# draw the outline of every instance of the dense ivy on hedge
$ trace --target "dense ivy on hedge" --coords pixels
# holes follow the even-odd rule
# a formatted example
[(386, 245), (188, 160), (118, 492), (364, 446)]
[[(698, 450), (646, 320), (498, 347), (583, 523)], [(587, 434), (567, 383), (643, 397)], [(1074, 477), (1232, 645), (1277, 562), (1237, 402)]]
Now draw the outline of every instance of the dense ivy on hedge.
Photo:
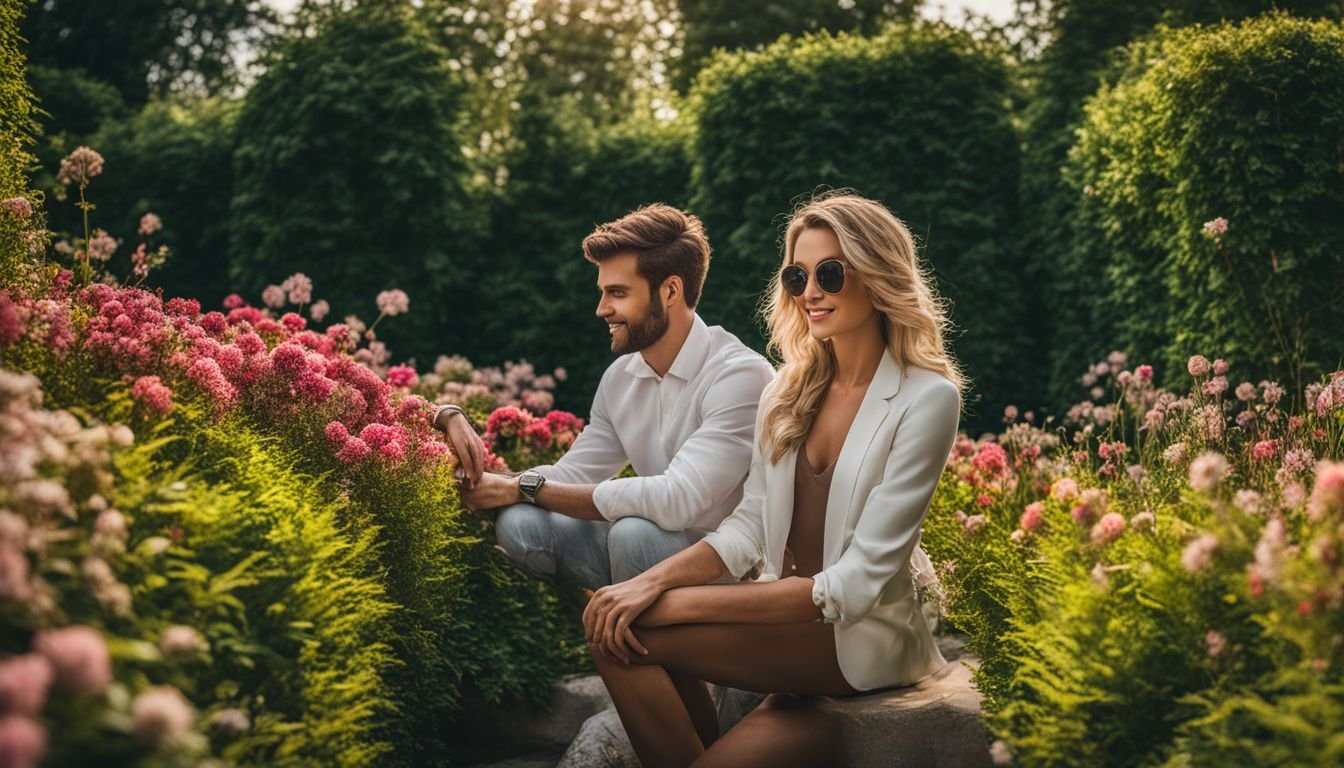
[(944, 25), (896, 26), (878, 38), (820, 35), (779, 41), (762, 52), (721, 56), (702, 73), (690, 97), (695, 118), (693, 209), (705, 220), (715, 253), (701, 313), (759, 347), (763, 339), (754, 318), (759, 296), (779, 262), (781, 228), (792, 206), (820, 186), (849, 187), (885, 203), (912, 228), (934, 270), (940, 291), (954, 303), (953, 316), (962, 333), (953, 343), (975, 384), (971, 410), (989, 417), (1023, 394), (1022, 353), (1029, 344), (1021, 323), (1025, 313), (1012, 235), (1016, 222), (1017, 144), (1007, 105), (1012, 86), (1002, 52)]

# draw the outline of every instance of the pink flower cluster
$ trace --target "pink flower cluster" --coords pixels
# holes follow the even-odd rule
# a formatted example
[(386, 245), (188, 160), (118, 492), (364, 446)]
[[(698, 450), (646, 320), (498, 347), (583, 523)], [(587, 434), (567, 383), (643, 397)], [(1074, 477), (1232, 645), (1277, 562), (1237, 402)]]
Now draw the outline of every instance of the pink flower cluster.
[(103, 171), (104, 159), (99, 153), (86, 146), (80, 146), (61, 161), (57, 177), (58, 182), (62, 184), (76, 184), (82, 186), (87, 185), (92, 178), (98, 176)]
[(131, 387), (131, 396), (154, 413), (162, 415), (171, 411), (173, 407), (172, 390), (161, 383), (160, 377), (154, 375), (138, 377)]

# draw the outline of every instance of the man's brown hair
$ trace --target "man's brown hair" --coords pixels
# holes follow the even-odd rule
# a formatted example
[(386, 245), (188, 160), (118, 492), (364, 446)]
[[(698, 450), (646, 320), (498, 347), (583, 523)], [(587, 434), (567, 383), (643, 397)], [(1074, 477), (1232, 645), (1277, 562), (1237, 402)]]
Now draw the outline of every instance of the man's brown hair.
[(598, 226), (582, 243), (585, 258), (595, 264), (619, 253), (635, 252), (638, 273), (650, 282), (651, 295), (669, 276), (681, 277), (686, 305), (694, 310), (698, 302), (710, 259), (710, 247), (701, 222), (698, 218), (665, 204), (653, 204), (638, 209), (615, 221)]

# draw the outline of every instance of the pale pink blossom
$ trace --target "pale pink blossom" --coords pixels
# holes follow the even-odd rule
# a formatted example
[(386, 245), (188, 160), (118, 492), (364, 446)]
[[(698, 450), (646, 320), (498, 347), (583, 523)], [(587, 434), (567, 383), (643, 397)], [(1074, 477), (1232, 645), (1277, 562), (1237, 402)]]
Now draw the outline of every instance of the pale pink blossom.
[(97, 229), (93, 233), (88, 243), (88, 255), (93, 261), (108, 262), (118, 246), (118, 241), (102, 229)]
[(1112, 542), (1122, 534), (1127, 525), (1125, 518), (1117, 512), (1108, 512), (1093, 526), (1090, 534), (1091, 544), (1101, 546)]
[(1221, 633), (1211, 629), (1206, 633), (1205, 640), (1207, 653), (1209, 657), (1217, 657), (1225, 650), (1227, 641)]
[(1208, 359), (1200, 355), (1194, 355), (1189, 358), (1187, 362), (1187, 369), (1190, 375), (1196, 377), (1202, 377), (1208, 373), (1210, 365)]
[(34, 648), (50, 662), (55, 675), (55, 683), (58, 688), (76, 694), (98, 695), (105, 691), (112, 679), (112, 668), (106, 644), (101, 634), (95, 629), (85, 626), (72, 626), (65, 628), (41, 632), (34, 637)]
[(140, 742), (155, 746), (166, 746), (178, 743), (191, 729), (196, 717), (193, 707), (178, 689), (172, 686), (163, 685), (152, 687), (137, 695), (131, 704), (135, 733)]
[(1013, 754), (1011, 749), (1006, 742), (1000, 739), (993, 742), (990, 747), (990, 754), (991, 762), (997, 766), (1003, 766), (1012, 764), (1013, 760)]
[(194, 654), (206, 650), (208, 645), (205, 639), (195, 628), (184, 625), (173, 625), (164, 630), (159, 643), (160, 650), (166, 656)]
[(46, 658), (38, 654), (28, 653), (0, 661), (0, 712), (36, 717), (44, 706), (53, 675), (53, 670)]
[(1280, 401), (1284, 393), (1283, 387), (1276, 382), (1268, 381), (1262, 381), (1258, 384), (1261, 388), (1263, 400), (1270, 405), (1274, 405)]
[(1310, 519), (1318, 523), (1333, 511), (1337, 515), (1344, 515), (1344, 462), (1338, 462), (1323, 460), (1316, 467), (1316, 478), (1307, 509)]
[(1167, 447), (1163, 452), (1163, 457), (1166, 462), (1173, 465), (1179, 465), (1185, 463), (1188, 455), (1188, 450), (1185, 442), (1177, 442)]
[(142, 236), (148, 236), (156, 233), (162, 230), (163, 226), (160, 217), (151, 212), (148, 212), (141, 217), (138, 228), (138, 233)]
[(1035, 531), (1041, 524), (1043, 519), (1044, 505), (1041, 501), (1031, 503), (1026, 506), (1020, 518), (1019, 524), (1023, 530), (1030, 531)]
[(0, 764), (8, 768), (35, 768), (46, 753), (47, 745), (47, 735), (42, 725), (33, 719), (20, 715), (7, 715), (0, 718)]
[(26, 197), (19, 196), (0, 201), (0, 207), (16, 218), (21, 219), (27, 219), (32, 215), (33, 209), (31, 204)]
[(1109, 571), (1101, 562), (1097, 562), (1091, 570), (1089, 576), (1094, 585), (1103, 590), (1108, 589), (1110, 580)]
[(1194, 490), (1206, 493), (1211, 493), (1215, 491), (1226, 475), (1228, 470), (1228, 462), (1222, 454), (1215, 452), (1206, 452), (1192, 461), (1189, 468), (1189, 477), (1191, 486)]
[(286, 293), (289, 303), (299, 305), (306, 304), (312, 300), (313, 281), (303, 273), (295, 273), (282, 282), (281, 287)]
[(409, 299), (406, 293), (398, 288), (380, 292), (376, 298), (376, 305), (382, 315), (393, 316), (403, 314), (409, 310)]
[(70, 184), (87, 185), (92, 178), (100, 174), (103, 169), (104, 159), (100, 154), (86, 146), (80, 146), (61, 161), (57, 177), (58, 182), (66, 185)]
[(1274, 439), (1257, 441), (1252, 448), (1251, 454), (1253, 459), (1259, 461), (1263, 461), (1271, 459), (1277, 454), (1278, 445)]
[(1239, 401), (1248, 402), (1255, 400), (1257, 395), (1257, 389), (1255, 385), (1248, 381), (1244, 381), (1237, 386), (1235, 390), (1235, 395)]
[(1219, 541), (1214, 535), (1205, 533), (1188, 543), (1182, 552), (1181, 563), (1186, 570), (1192, 572), (1201, 572), (1208, 569), (1212, 563), (1213, 556), (1219, 545)]
[(1202, 391), (1205, 396), (1214, 397), (1219, 397), (1225, 393), (1229, 385), (1227, 379), (1223, 376), (1215, 376), (1202, 384)]
[(311, 319), (315, 322), (322, 322), (329, 313), (330, 309), (329, 303), (325, 299), (320, 299), (312, 304), (309, 310)]
[(1131, 528), (1137, 532), (1144, 532), (1153, 530), (1155, 527), (1155, 516), (1152, 512), (1144, 511), (1134, 515), (1130, 522)]
[(1287, 542), (1286, 527), (1282, 518), (1276, 515), (1270, 518), (1263, 530), (1254, 551), (1254, 563), (1258, 577), (1268, 583), (1275, 583), (1281, 574)]
[(286, 292), (280, 285), (269, 285), (262, 291), (262, 300), (265, 305), (273, 309), (278, 309), (284, 307), (286, 302)]
[(1051, 495), (1058, 500), (1065, 501), (1077, 496), (1079, 492), (1079, 487), (1077, 483), (1073, 478), (1065, 477), (1057, 480), (1052, 484)]
[(1204, 235), (1211, 238), (1216, 238), (1226, 233), (1228, 229), (1228, 221), (1223, 217), (1217, 217), (1204, 223), (1202, 229)]
[(211, 716), (207, 725), (208, 730), (215, 735), (230, 738), (235, 737), (251, 728), (251, 721), (243, 710), (236, 708), (227, 708), (218, 711)]
[(1248, 514), (1260, 514), (1263, 510), (1263, 500), (1260, 493), (1252, 489), (1238, 489), (1234, 495), (1233, 502), (1237, 508)]
[(1215, 404), (1208, 404), (1197, 413), (1201, 435), (1206, 442), (1216, 442), (1222, 439), (1224, 434), (1225, 418), (1220, 407)]
[(1212, 364), (1212, 371), (1215, 377), (1219, 377), (1224, 376), (1228, 371), (1230, 366), (1225, 359), (1217, 358)]
[(23, 601), (28, 599), (32, 593), (29, 577), (29, 563), (27, 558), (23, 553), (8, 545), (0, 545), (0, 601)]
[(1021, 544), (1027, 537), (1027, 531), (1020, 528), (1014, 530), (1009, 537), (1010, 541), (1015, 544)]

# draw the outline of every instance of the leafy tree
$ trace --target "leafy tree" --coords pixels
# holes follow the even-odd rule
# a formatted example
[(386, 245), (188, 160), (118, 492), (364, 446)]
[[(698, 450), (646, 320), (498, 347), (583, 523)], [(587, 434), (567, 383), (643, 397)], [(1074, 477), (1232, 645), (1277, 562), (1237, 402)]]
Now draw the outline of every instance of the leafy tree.
[(1013, 241), (1017, 145), (1005, 102), (1012, 88), (1001, 52), (943, 25), (899, 26), (876, 38), (824, 34), (780, 41), (762, 52), (723, 56), (701, 75), (691, 97), (695, 123), (692, 208), (704, 218), (715, 252), (701, 313), (759, 347), (763, 342), (760, 327), (752, 322), (760, 293), (779, 264), (780, 236), (790, 208), (820, 187), (849, 187), (885, 203), (911, 227), (934, 270), (940, 291), (954, 303), (954, 318), (964, 333), (953, 343), (985, 401), (971, 407), (988, 417), (1022, 394), (1023, 315)]
[(267, 72), (249, 93), (239, 116), (230, 247), (230, 273), (239, 289), (252, 297), (293, 271), (303, 271), (316, 282), (315, 298), (327, 298), (337, 316), (350, 312), (371, 318), (375, 293), (398, 286), (409, 293), (413, 311), (385, 333), (390, 346), (401, 354), (427, 355), (436, 350), (465, 348), (476, 335), (475, 319), (488, 310), (479, 293), (477, 210), (471, 196), (459, 129), (464, 89), (423, 27), (404, 7), (369, 5), (327, 18), (315, 36), (294, 38), (276, 47)]
[(44, 0), (33, 5), (22, 26), (22, 34), (30, 43), (30, 58), (33, 65), (82, 72), (86, 77), (112, 86), (131, 105), (143, 104), (152, 94), (184, 89), (215, 94), (236, 84), (239, 76), (238, 48), (259, 45), (271, 29), (276, 15), (268, 4), (254, 0), (118, 0), (115, 4), (98, 0)]

